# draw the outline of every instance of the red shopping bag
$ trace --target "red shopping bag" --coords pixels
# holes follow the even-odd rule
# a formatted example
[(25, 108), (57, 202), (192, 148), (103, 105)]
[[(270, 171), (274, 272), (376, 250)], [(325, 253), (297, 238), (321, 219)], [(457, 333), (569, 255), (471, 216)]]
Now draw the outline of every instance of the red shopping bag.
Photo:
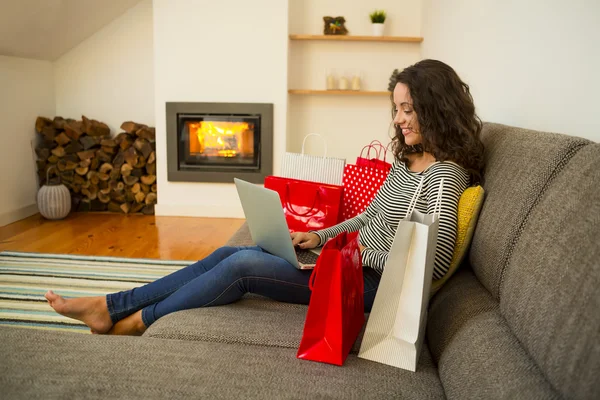
[[(344, 196), (342, 210), (342, 220), (350, 219), (363, 212), (371, 202), (387, 177), (391, 166), (386, 160), (387, 150), (378, 141), (374, 141), (369, 145), (364, 147), (355, 165), (351, 164), (346, 164), (343, 177)], [(379, 143), (379, 150), (375, 159), (369, 159), (369, 152), (367, 152), (367, 158), (362, 157), (364, 150), (373, 148), (375, 142)], [(383, 153), (383, 159), (380, 157)]]
[(287, 222), (290, 231), (303, 231), (324, 229), (337, 224), (341, 219), (341, 210), (343, 191), (343, 186), (326, 184), (273, 176), (266, 176), (264, 183), (264, 187), (278, 192)]
[[(385, 170), (387, 173), (391, 168), (391, 164), (387, 162), (387, 157), (388, 149), (391, 143), (386, 147), (383, 146), (379, 140), (373, 140), (370, 144), (366, 146), (362, 149), (360, 154), (356, 161), (356, 165), (360, 167), (371, 167)], [(370, 158), (372, 150), (375, 154), (375, 158)], [(367, 152), (366, 157), (362, 157), (366, 148)]]
[(364, 311), (364, 284), (361, 258), (358, 243), (358, 233), (351, 233), (343, 232), (325, 244), (310, 278), (309, 285), (312, 292), (305, 322), (303, 334), (296, 358), (333, 364), (341, 366), (345, 361), (365, 322)]

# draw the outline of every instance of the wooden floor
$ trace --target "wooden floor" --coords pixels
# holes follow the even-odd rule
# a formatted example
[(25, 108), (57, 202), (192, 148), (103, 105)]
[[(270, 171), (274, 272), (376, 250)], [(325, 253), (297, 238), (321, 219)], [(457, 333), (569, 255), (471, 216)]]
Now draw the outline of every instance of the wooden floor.
[(197, 260), (203, 258), (222, 245), (243, 225), (244, 219), (201, 218), (189, 217), (160, 217), (140, 215), (125, 215), (105, 213), (73, 213), (63, 221), (48, 221), (38, 214), (28, 218), (0, 228), (0, 250), (87, 255), (184, 260)]

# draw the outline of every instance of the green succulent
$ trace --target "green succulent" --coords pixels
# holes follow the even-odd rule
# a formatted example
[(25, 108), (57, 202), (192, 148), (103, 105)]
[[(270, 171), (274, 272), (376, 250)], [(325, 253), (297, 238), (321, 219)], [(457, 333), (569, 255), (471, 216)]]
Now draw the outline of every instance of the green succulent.
[(386, 12), (383, 10), (376, 10), (369, 14), (372, 23), (384, 23), (386, 18)]

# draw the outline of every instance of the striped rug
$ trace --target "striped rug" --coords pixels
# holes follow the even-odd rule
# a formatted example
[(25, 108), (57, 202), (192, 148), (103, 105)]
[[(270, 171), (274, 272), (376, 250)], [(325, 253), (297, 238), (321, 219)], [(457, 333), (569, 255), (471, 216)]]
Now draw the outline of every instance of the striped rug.
[(89, 333), (89, 329), (83, 323), (57, 314), (48, 304), (44, 297), (45, 292), (50, 289), (66, 298), (104, 295), (108, 293), (130, 289), (148, 283), (190, 264), (190, 261), (174, 261), (160, 260), (48, 254), (16, 252), (0, 252), (0, 325)]

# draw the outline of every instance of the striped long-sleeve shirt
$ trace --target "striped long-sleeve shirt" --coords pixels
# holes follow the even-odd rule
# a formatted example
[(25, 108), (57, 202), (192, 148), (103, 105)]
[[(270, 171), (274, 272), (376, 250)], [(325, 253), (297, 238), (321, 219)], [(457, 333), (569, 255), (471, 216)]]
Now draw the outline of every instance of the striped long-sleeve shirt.
[(362, 253), (363, 265), (368, 266), (382, 274), (392, 244), (399, 221), (405, 217), (408, 206), (420, 182), (424, 178), (422, 189), (415, 208), (424, 213), (433, 213), (440, 183), (444, 179), (434, 271), (434, 279), (440, 279), (448, 270), (453, 255), (457, 228), (457, 211), (459, 198), (470, 182), (469, 174), (464, 168), (452, 162), (436, 162), (420, 173), (410, 171), (403, 162), (395, 161), (386, 180), (364, 213), (330, 228), (314, 232), (320, 237), (320, 244), (344, 231), (359, 231), (359, 241), (365, 248)]

